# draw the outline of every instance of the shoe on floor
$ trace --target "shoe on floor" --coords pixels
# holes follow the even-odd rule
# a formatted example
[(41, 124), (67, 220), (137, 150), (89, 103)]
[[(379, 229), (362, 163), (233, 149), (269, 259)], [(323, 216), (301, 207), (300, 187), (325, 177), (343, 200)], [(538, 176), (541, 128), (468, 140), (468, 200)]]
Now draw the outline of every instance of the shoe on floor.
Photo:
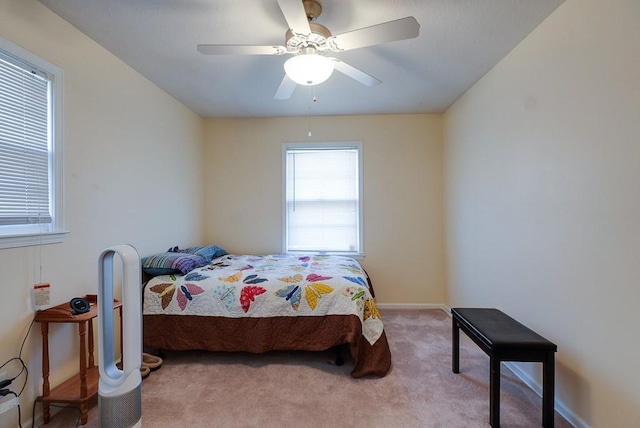
[(143, 380), (147, 378), (150, 374), (151, 370), (143, 365), (140, 368), (141, 375)]
[(142, 353), (142, 365), (143, 367), (147, 367), (152, 371), (158, 370), (157, 369), (161, 366), (163, 362), (162, 358), (146, 353)]

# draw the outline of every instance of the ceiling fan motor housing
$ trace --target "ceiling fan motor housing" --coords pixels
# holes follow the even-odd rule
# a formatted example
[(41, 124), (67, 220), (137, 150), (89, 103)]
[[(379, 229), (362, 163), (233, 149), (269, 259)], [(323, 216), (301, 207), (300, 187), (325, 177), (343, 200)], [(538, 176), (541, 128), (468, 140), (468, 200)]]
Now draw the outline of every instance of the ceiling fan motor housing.
[(318, 51), (324, 51), (329, 48), (327, 41), (332, 35), (328, 28), (320, 24), (314, 22), (310, 22), (311, 33), (306, 35), (302, 34), (297, 34), (288, 29), (285, 36), (287, 50), (290, 52), (298, 52), (305, 48), (310, 46), (315, 48)]
[(321, 0), (303, 0), (303, 4), (307, 17), (310, 21), (314, 21), (321, 15), (322, 11), (322, 5)]

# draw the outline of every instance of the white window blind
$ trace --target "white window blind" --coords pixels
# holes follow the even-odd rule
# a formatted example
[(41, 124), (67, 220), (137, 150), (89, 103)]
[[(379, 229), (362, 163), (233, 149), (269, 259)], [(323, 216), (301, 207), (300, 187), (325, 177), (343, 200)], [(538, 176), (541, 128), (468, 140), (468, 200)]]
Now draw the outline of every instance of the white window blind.
[(359, 255), (362, 249), (361, 222), (361, 144), (331, 145), (315, 146), (285, 145), (285, 252), (323, 252), (337, 254)]
[(49, 127), (50, 107), (50, 79), (46, 75), (23, 62), (0, 52), (0, 225), (20, 225), (52, 222), (50, 190), (50, 131)]
[(64, 224), (63, 175), (63, 70), (39, 57), (0, 37), (0, 249), (64, 242)]

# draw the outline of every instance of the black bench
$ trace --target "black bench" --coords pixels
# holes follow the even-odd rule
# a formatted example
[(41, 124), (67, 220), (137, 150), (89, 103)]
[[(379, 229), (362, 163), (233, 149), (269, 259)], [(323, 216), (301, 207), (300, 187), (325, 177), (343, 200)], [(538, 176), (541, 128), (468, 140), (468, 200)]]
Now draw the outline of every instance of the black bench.
[(490, 357), (490, 425), (494, 428), (500, 427), (500, 362), (505, 361), (538, 362), (543, 363), (542, 426), (546, 428), (552, 428), (554, 424), (554, 401), (555, 359), (556, 345), (497, 309), (481, 308), (453, 308), (451, 311), (453, 324), (452, 335), (453, 346), (452, 359), (452, 369), (454, 373), (459, 373), (459, 330), (461, 329)]

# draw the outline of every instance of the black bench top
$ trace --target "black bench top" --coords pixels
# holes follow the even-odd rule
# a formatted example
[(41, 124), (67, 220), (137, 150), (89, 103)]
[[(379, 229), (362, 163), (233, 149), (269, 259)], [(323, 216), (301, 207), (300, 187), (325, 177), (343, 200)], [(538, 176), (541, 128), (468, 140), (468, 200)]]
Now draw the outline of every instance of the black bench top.
[(493, 349), (518, 348), (519, 349), (544, 349), (554, 351), (558, 350), (556, 345), (514, 319), (497, 309), (487, 308), (452, 308), (451, 312), (455, 319), (464, 324), (466, 328), (472, 332), (489, 347)]

